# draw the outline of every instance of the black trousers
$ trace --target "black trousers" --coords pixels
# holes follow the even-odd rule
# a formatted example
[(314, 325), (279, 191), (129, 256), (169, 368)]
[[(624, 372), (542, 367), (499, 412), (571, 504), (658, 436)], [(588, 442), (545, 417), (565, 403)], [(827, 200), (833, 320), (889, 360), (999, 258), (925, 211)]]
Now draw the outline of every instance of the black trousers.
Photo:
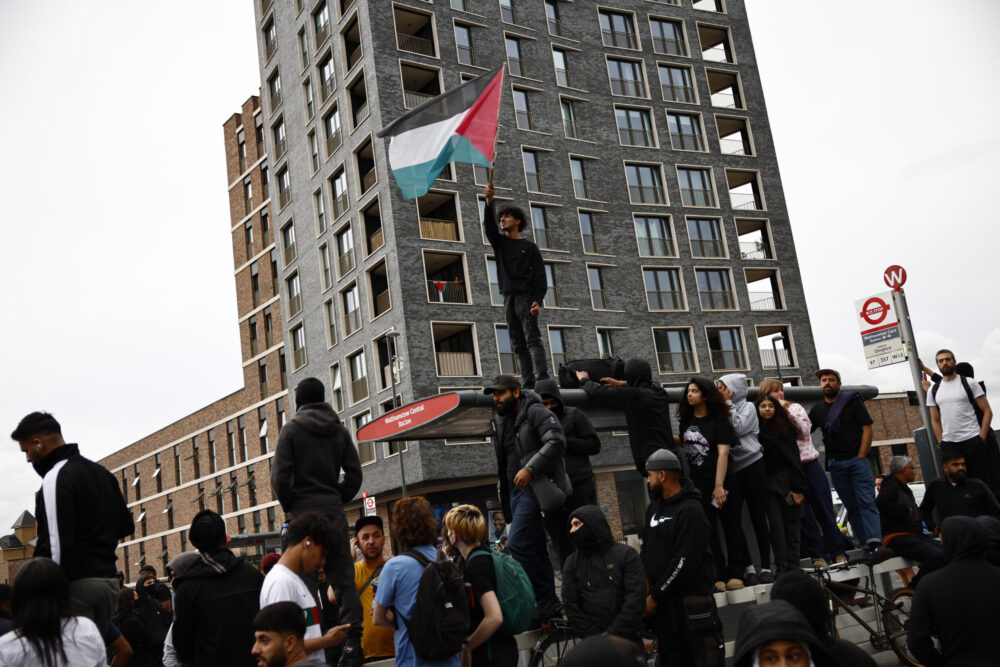
[(790, 505), (786, 500), (787, 496), (782, 496), (778, 493), (768, 492), (768, 519), (771, 531), (771, 541), (775, 558), (775, 566), (780, 571), (794, 569), (798, 567), (801, 536), (801, 526), (803, 510), (802, 505)]
[(717, 667), (725, 667), (725, 648), (724, 639), (720, 628), (701, 632), (691, 632), (685, 626), (682, 619), (674, 619), (672, 614), (659, 612), (650, 617), (650, 624), (657, 638), (660, 664), (664, 666)]
[(504, 299), (504, 308), (512, 350), (517, 360), (523, 385), (533, 387), (535, 380), (549, 377), (545, 350), (542, 344), (541, 335), (538, 324), (538, 316), (530, 313), (533, 300), (528, 294), (505, 294)]

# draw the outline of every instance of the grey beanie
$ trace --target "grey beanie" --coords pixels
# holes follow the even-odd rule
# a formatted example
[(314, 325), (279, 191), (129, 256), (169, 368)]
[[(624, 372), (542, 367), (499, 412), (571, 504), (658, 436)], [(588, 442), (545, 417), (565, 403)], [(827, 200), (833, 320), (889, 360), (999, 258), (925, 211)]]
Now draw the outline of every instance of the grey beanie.
[(660, 448), (648, 457), (645, 466), (647, 470), (671, 470), (682, 471), (681, 463), (676, 455), (668, 449)]
[(911, 457), (903, 455), (895, 455), (890, 458), (889, 465), (889, 474), (893, 475), (899, 472), (913, 461)]

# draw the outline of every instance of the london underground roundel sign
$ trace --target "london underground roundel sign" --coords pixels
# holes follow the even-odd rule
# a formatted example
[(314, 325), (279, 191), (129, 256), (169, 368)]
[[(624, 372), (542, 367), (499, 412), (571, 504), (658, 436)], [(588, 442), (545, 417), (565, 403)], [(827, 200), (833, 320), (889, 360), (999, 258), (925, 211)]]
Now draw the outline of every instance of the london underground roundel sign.
[(884, 283), (894, 291), (899, 291), (906, 282), (907, 276), (905, 269), (898, 265), (892, 265), (885, 270), (884, 275)]
[(877, 326), (884, 322), (890, 311), (891, 306), (876, 295), (866, 300), (859, 315), (867, 323), (872, 326)]

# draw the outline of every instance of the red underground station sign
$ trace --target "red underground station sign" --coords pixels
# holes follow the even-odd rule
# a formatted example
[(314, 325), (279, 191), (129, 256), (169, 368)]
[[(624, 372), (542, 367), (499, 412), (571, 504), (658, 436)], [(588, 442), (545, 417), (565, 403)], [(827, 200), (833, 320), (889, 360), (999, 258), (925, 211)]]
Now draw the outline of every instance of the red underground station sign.
[(357, 436), (359, 441), (389, 441), (413, 429), (430, 422), (450, 412), (459, 405), (459, 396), (455, 393), (446, 393), (405, 405), (376, 419), (359, 429)]

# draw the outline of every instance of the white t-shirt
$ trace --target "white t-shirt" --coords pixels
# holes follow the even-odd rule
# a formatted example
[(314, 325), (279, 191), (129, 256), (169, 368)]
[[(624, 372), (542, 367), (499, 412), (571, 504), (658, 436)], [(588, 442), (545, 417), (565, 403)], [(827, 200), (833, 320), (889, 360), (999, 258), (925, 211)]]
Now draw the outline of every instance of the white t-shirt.
[[(279, 602), (291, 601), (297, 604), (302, 609), (306, 624), (305, 639), (318, 639), (322, 637), (322, 631), (320, 623), (321, 611), (317, 605), (317, 601), (310, 592), (300, 577), (284, 565), (276, 563), (264, 579), (260, 595), (260, 607)], [(306, 661), (300, 664), (315, 665), (326, 665), (324, 650), (320, 650), (309, 654)]]
[[(942, 380), (938, 389), (936, 400), (933, 393), (933, 388), (927, 392), (927, 405), (939, 407), (942, 427), (942, 439), (947, 442), (960, 442), (979, 436), (980, 428), (974, 409), (962, 384), (961, 378), (956, 375), (952, 381)], [(974, 398), (984, 395), (984, 391), (978, 381), (972, 378), (965, 378)]]
[[(56, 667), (104, 667), (108, 661), (104, 641), (95, 623), (87, 617), (71, 617), (63, 620), (61, 633), (66, 660), (62, 660), (60, 654), (56, 654)], [(34, 667), (42, 663), (41, 659), (28, 642), (20, 637), (16, 631), (11, 631), (0, 637), (0, 665), (15, 667)]]

